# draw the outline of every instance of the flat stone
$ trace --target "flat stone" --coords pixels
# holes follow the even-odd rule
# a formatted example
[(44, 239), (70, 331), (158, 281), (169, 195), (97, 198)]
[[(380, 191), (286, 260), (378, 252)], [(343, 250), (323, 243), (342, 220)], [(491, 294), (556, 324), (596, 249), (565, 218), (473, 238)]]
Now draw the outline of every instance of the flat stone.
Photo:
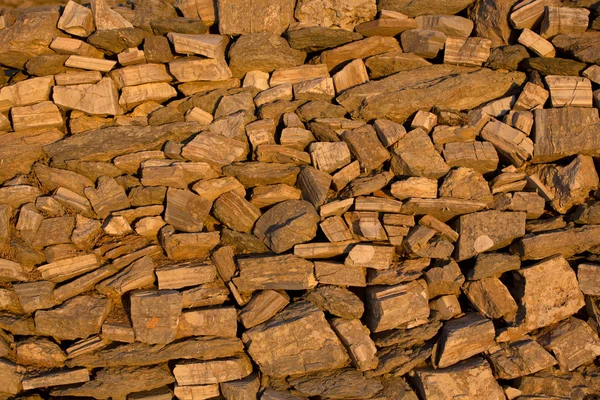
[(262, 0), (258, 1), (248, 0), (244, 0), (241, 2), (237, 0), (217, 0), (217, 11), (219, 18), (219, 30), (222, 35), (238, 35), (267, 32), (279, 35), (286, 31), (289, 25), (294, 22), (294, 8), (295, 2), (292, 0)]
[(329, 0), (325, 2), (318, 0), (300, 0), (296, 6), (294, 15), (297, 20), (308, 25), (315, 25), (325, 27), (339, 28), (345, 30), (352, 31), (356, 25), (374, 19), (377, 11), (376, 0), (370, 0), (366, 1), (358, 0)]
[(542, 109), (534, 111), (535, 120), (534, 137), (534, 155), (532, 159), (532, 163), (540, 163), (551, 162), (571, 155), (580, 154), (596, 156), (600, 153), (600, 143), (598, 139), (600, 132), (600, 119), (597, 108), (565, 107), (561, 108)]
[(596, 31), (587, 31), (589, 32), (577, 33), (570, 33), (557, 35), (552, 39), (552, 43), (557, 49), (562, 51), (578, 60), (582, 62), (596, 64), (600, 63), (600, 32)]
[(317, 224), (320, 219), (314, 207), (308, 202), (301, 200), (289, 200), (280, 203), (270, 209), (261, 216), (255, 224), (254, 235), (268, 246), (276, 253), (281, 253), (292, 248), (296, 244), (308, 242), (315, 237), (317, 229)]
[(35, 325), (36, 329), (40, 334), (57, 338), (63, 340), (71, 340), (81, 338), (85, 338), (91, 335), (99, 333), (103, 321), (109, 313), (111, 306), (110, 300), (104, 297), (83, 295), (74, 298), (51, 310), (43, 311), (37, 311), (35, 314)]
[[(509, 45), (495, 48), (491, 50), (490, 56), (484, 65), (486, 67), (494, 70), (505, 69), (513, 71), (518, 69), (520, 63), (525, 59), (529, 57), (529, 53), (525, 47), (519, 44), (514, 45)], [(486, 3), (494, 4), (496, 3), (490, 1)]]
[(152, 291), (151, 290), (134, 292), (131, 296), (131, 316), (133, 329), (135, 333), (136, 340), (146, 343), (155, 344), (163, 344), (168, 343), (174, 340), (177, 332), (177, 327), (182, 307), (182, 298), (180, 293), (174, 290)]
[(437, 1), (431, 0), (383, 0), (378, 3), (378, 10), (386, 10), (397, 11), (410, 17), (414, 17), (422, 15), (451, 15), (456, 14), (474, 2), (473, 0), (460, 0), (456, 1), (448, 0)]
[(524, 63), (524, 68), (531, 70), (536, 71), (545, 76), (552, 75), (579, 76), (586, 67), (587, 64), (568, 59), (548, 57), (527, 58)]
[(291, 48), (286, 40), (274, 34), (273, 33), (259, 33), (243, 35), (236, 40), (229, 50), (229, 65), (234, 77), (243, 77), (246, 72), (256, 70), (267, 72), (271, 72), (276, 69), (298, 66), (303, 64), (307, 53)]
[(340, 369), (340, 370), (321, 372), (308, 375), (296, 378), (291, 378), (289, 382), (301, 393), (306, 396), (317, 396), (341, 399), (364, 399), (371, 398), (379, 392), (383, 386), (378, 380), (371, 378), (367, 378), (358, 371), (351, 369)]
[(456, 253), (456, 257), (457, 261), (468, 259), (486, 251), (494, 250), (508, 246), (515, 239), (525, 235), (525, 229), (526, 213), (519, 212), (483, 211), (482, 212), (464, 215), (459, 217), (458, 228), (459, 238)]
[(584, 304), (583, 294), (580, 290), (575, 274), (563, 256), (557, 255), (548, 258), (528, 267), (522, 268), (514, 273), (517, 278), (516, 283), (518, 289), (516, 299), (519, 305), (517, 318), (523, 330), (529, 331), (550, 325), (568, 317), (578, 311)]
[(422, 394), (423, 398), (434, 400), (439, 400), (459, 396), (471, 400), (504, 400), (506, 397), (502, 389), (495, 379), (488, 362), (479, 357), (475, 357), (455, 365), (449, 368), (435, 369), (420, 369), (416, 371), (416, 382), (417, 390)]
[(313, 52), (338, 47), (363, 38), (361, 34), (345, 30), (319, 26), (311, 26), (299, 29), (288, 30), (284, 35), (292, 48), (306, 52)]
[(295, 374), (304, 374), (320, 371), (339, 368), (343, 366), (349, 361), (345, 349), (327, 322), (322, 312), (309, 302), (299, 301), (289, 306), (269, 321), (248, 330), (243, 334), (242, 339), (248, 346), (247, 350), (250, 355), (264, 373), (274, 377), (283, 377)]

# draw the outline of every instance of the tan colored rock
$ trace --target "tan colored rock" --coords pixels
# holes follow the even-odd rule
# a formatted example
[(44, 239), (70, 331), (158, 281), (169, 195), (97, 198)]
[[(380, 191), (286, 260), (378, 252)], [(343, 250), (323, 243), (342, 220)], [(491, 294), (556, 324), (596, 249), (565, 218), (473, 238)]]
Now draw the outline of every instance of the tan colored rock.
[(510, 15), (510, 20), (515, 29), (533, 28), (536, 24), (542, 20), (544, 12), (546, 6), (551, 6), (558, 2), (551, 0), (534, 0), (527, 3), (523, 2), (514, 7)]
[(87, 37), (92, 34), (95, 29), (95, 26), (92, 11), (85, 7), (80, 5), (74, 1), (69, 1), (65, 7), (59, 20), (57, 25), (58, 29), (62, 30), (72, 35), (80, 37)]
[(260, 324), (272, 318), (280, 311), (289, 304), (289, 297), (284, 291), (264, 290), (254, 296), (250, 302), (243, 307), (239, 314), (240, 320), (246, 329), (248, 329)]
[(564, 76), (549, 75), (544, 78), (548, 86), (552, 107), (563, 107), (567, 106), (574, 107), (592, 107), (592, 90), (591, 81), (587, 78)]
[(534, 84), (528, 81), (525, 85), (513, 107), (514, 110), (531, 110), (539, 108), (543, 108), (544, 105), (549, 96), (549, 92), (541, 86)]
[(229, 306), (224, 307), (202, 308), (200, 309), (185, 311), (181, 314), (177, 327), (177, 338), (196, 336), (208, 336), (235, 337), (237, 329), (236, 308)]
[(342, 367), (348, 362), (348, 357), (344, 348), (330, 327), (320, 310), (309, 302), (299, 301), (289, 306), (271, 320), (247, 330), (243, 335), (242, 339), (248, 346), (248, 352), (264, 373), (276, 377), (283, 377), (294, 374), (303, 374)]
[(166, 290), (164, 291), (137, 291), (132, 294), (130, 299), (131, 303), (131, 319), (136, 339), (145, 343), (168, 343), (176, 338), (177, 326), (181, 312), (182, 302), (180, 293), (172, 290)]
[(552, 351), (558, 362), (560, 369), (564, 371), (571, 371), (584, 364), (592, 362), (596, 357), (600, 355), (600, 340), (597, 333), (584, 321), (578, 318), (570, 317), (537, 339), (547, 350)]
[(453, 366), (449, 368), (433, 369), (425, 369), (417, 370), (416, 375), (416, 385), (419, 392), (427, 399), (441, 399), (450, 396), (462, 396), (470, 400), (502, 400), (506, 398), (504, 392), (500, 386), (496, 381), (488, 362), (479, 357), (475, 357)]
[(520, 43), (538, 55), (542, 57), (554, 57), (556, 53), (554, 46), (548, 41), (536, 33), (528, 29), (524, 29), (518, 39), (519, 43)]
[(274, 70), (269, 81), (271, 88), (285, 84), (293, 84), (307, 80), (330, 77), (326, 64), (319, 64), (313, 65), (307, 64), (295, 67), (283, 68)]
[(119, 99), (119, 105), (126, 109), (131, 109), (143, 103), (152, 101), (153, 102), (162, 103), (178, 95), (177, 92), (170, 84), (163, 82), (161, 83), (149, 83), (136, 86), (129, 86), (122, 88), (121, 95)]
[(118, 54), (117, 58), (119, 63), (124, 66), (128, 66), (145, 63), (147, 62), (144, 51), (136, 48), (130, 48)]
[(0, 89), (0, 112), (4, 112), (9, 111), (11, 107), (18, 106), (16, 107), (32, 105), (49, 100), (51, 90), (54, 84), (54, 80), (53, 76), (43, 77), (33, 78), (18, 82), (13, 85), (6, 86)]
[(132, 28), (134, 26), (117, 12), (110, 8), (105, 0), (91, 0), (91, 6), (97, 31), (128, 28)]
[(349, 2), (345, 1), (333, 0), (326, 3), (312, 0), (302, 0), (296, 5), (295, 14), (295, 18), (302, 23), (326, 27), (339, 28), (352, 31), (357, 24), (374, 19), (377, 9), (375, 1), (370, 0), (365, 2), (354, 0)]
[(558, 255), (547, 258), (531, 266), (523, 268), (516, 272), (518, 278), (517, 283), (519, 290), (517, 298), (519, 305), (518, 317), (524, 330), (529, 331), (553, 324), (573, 314), (583, 306), (583, 295), (580, 290), (573, 270), (562, 256)]
[(363, 58), (387, 52), (400, 50), (400, 46), (396, 40), (391, 37), (384, 37), (374, 36), (338, 47), (334, 49), (325, 51), (321, 53), (320, 60), (324, 65), (325, 63), (330, 71), (346, 61), (359, 58)]
[(508, 321), (513, 319), (516, 315), (517, 305), (504, 284), (496, 277), (489, 277), (483, 279), (467, 283), (463, 289), (470, 301), (476, 308), (480, 312), (487, 317), (492, 319), (503, 318)]
[(35, 105), (22, 107), (13, 107), (11, 110), (11, 115), (13, 123), (13, 127), (14, 131), (28, 130), (33, 129), (39, 129), (62, 128), (64, 125), (64, 121), (62, 115), (57, 107), (52, 102), (46, 101)]
[(116, 61), (102, 59), (93, 57), (76, 55), (71, 55), (65, 63), (66, 67), (76, 68), (80, 69), (96, 71), (105, 72), (109, 72), (116, 65)]
[(108, 78), (103, 78), (98, 84), (88, 84), (64, 86), (56, 86), (53, 92), (53, 99), (55, 104), (66, 109), (82, 111), (89, 114), (98, 115), (117, 115), (123, 113), (118, 101), (118, 91), (112, 79)]
[(369, 336), (370, 332), (358, 319), (349, 319), (337, 318), (332, 321), (332, 327), (348, 351), (354, 367), (362, 371), (370, 370), (376, 368), (378, 361), (376, 354), (377, 350), (373, 341)]
[(494, 347), (489, 350), (489, 360), (495, 372), (500, 379), (515, 379), (522, 376), (533, 374), (544, 369), (552, 367), (558, 362), (537, 342), (526, 337), (526, 338), (509, 343), (502, 343)]
[(189, 362), (175, 365), (173, 372), (178, 384), (187, 386), (192, 385), (203, 385), (231, 381), (243, 378), (252, 373), (252, 365), (250, 359), (245, 355), (241, 355), (224, 359), (197, 362), (193, 363)]
[(224, 60), (218, 59), (213, 59), (194, 57), (182, 57), (169, 62), (169, 72), (180, 82), (205, 81), (221, 81), (226, 80), (232, 77), (232, 73), (229, 67)]
[(219, 30), (222, 35), (236, 35), (263, 32), (270, 32), (280, 36), (294, 20), (293, 16), (294, 10), (294, 2), (288, 0), (281, 2), (270, 0), (262, 0), (257, 3), (250, 1), (245, 3), (241, 3), (230, 0), (219, 0), (217, 4), (218, 8), (219, 22)]
[(551, 38), (559, 34), (582, 33), (588, 29), (590, 11), (584, 8), (559, 7), (547, 6), (544, 10), (544, 14), (540, 28), (540, 35), (545, 38)]
[(351, 87), (367, 82), (369, 78), (364, 62), (360, 59), (356, 59), (349, 63), (332, 77), (335, 85), (335, 89), (338, 94)]
[(55, 386), (76, 384), (90, 381), (89, 371), (84, 368), (78, 368), (76, 369), (59, 371), (39, 374), (39, 375), (23, 379), (23, 389), (28, 390)]
[(305, 290), (314, 287), (317, 283), (314, 277), (314, 266), (312, 262), (300, 258), (294, 255), (284, 255), (280, 256), (261, 256), (254, 258), (237, 259), (240, 273), (238, 277), (233, 278), (233, 281), (238, 288), (243, 291), (263, 290), (267, 289), (278, 290)]
[(134, 65), (123, 68), (116, 69), (111, 72), (110, 76), (115, 82), (118, 89), (121, 89), (128, 86), (134, 86), (152, 83), (170, 82), (172, 78), (167, 72), (165, 65), (161, 64), (142, 64), (140, 65)]
[[(104, 53), (93, 46), (85, 42), (78, 39), (60, 37), (56, 37), (50, 45), (50, 48), (59, 54), (74, 55), (80, 56), (86, 59), (91, 58), (104, 59)], [(82, 59), (77, 58), (73, 59), (69, 57), (65, 62), (65, 66), (72, 66), (76, 69), (78, 64), (79, 66)], [(101, 69), (103, 64), (100, 59), (98, 66)], [(105, 63), (106, 66), (110, 65), (114, 65), (114, 62), (109, 63)], [(90, 69), (92, 68), (85, 67), (81, 69)]]
[(415, 326), (425, 322), (429, 315), (428, 296), (426, 283), (422, 280), (418, 280), (409, 283), (392, 286), (372, 286), (368, 287), (366, 297), (367, 321), (367, 325), (373, 333), (395, 328), (402, 325)]
[(444, 63), (471, 66), (480, 66), (489, 58), (490, 54), (491, 41), (489, 39), (477, 38), (470, 38), (462, 39), (449, 37), (446, 41), (444, 55)]
[(458, 232), (460, 236), (458, 241), (456, 257), (458, 261), (465, 260), (483, 252), (498, 249), (507, 246), (515, 239), (525, 235), (525, 222), (526, 214), (522, 212), (513, 212), (485, 211), (483, 212), (470, 214), (459, 217), (458, 226)]
[(235, 161), (240, 161), (245, 158), (247, 151), (247, 146), (244, 142), (205, 131), (195, 136), (196, 137), (183, 147), (181, 154), (183, 158), (193, 161), (205, 162), (217, 167), (222, 167), (230, 164)]
[(420, 127), (409, 132), (398, 141), (392, 148), (392, 156), (391, 169), (396, 175), (400, 175), (422, 177), (433, 179), (437, 179), (445, 175), (450, 169), (439, 154), (435, 149), (431, 140), (425, 131)]
[(533, 155), (534, 151), (534, 146), (533, 141), (522, 132), (511, 127), (497, 120), (492, 120), (485, 125), (481, 133), (481, 137), (491, 143), (501, 155), (508, 160), (514, 165), (519, 167)]
[(444, 47), (447, 39), (447, 36), (442, 32), (432, 30), (415, 29), (411, 30), (405, 31), (401, 34), (401, 41), (403, 50), (425, 58), (435, 58)]
[(227, 36), (215, 35), (210, 34), (202, 35), (197, 35), (169, 32), (168, 37), (173, 45), (176, 53), (185, 54), (196, 54), (211, 58), (224, 58), (225, 49), (229, 40)]
[(231, 229), (241, 232), (250, 233), (253, 228), (255, 223), (261, 216), (260, 210), (241, 196), (231, 191), (219, 196), (215, 201), (213, 207), (213, 215)]
[(417, 23), (414, 19), (404, 16), (404, 18), (383, 18), (383, 14), (381, 14), (379, 19), (375, 19), (371, 21), (363, 22), (355, 27), (355, 31), (366, 37), (375, 36), (396, 36), (404, 31), (417, 28)]

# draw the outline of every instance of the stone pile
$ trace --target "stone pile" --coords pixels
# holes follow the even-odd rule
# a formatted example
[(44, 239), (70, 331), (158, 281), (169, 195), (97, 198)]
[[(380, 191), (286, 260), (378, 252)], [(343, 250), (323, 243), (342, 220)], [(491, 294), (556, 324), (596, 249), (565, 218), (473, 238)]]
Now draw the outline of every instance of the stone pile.
[(596, 162), (600, 152), (600, 19), (596, 0), (298, 0), (93, 0), (24, 8), (3, 8), (0, 14), (0, 282), (0, 399), (225, 399), (229, 400), (348, 399), (406, 400), (589, 399), (600, 397), (600, 194)]

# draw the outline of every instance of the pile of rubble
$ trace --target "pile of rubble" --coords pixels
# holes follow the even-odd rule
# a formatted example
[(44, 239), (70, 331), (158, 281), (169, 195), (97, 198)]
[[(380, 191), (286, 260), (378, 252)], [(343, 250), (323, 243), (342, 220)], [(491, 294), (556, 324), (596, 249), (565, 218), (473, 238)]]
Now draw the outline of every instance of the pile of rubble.
[(600, 151), (600, 45), (598, 2), (583, 0), (186, 0), (90, 1), (1, 10), (0, 19), (0, 245), (0, 399), (92, 398), (99, 399), (394, 399), (591, 399), (600, 394), (600, 201), (599, 178), (594, 158)]

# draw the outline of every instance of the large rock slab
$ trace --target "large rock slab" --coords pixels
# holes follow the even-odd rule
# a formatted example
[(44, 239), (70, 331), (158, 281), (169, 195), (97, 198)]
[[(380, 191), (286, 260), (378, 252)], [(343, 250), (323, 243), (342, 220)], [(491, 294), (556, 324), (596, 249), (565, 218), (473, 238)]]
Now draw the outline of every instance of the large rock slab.
[(113, 127), (94, 130), (71, 136), (63, 140), (44, 146), (44, 151), (52, 160), (53, 166), (64, 167), (67, 160), (89, 161), (108, 161), (117, 156), (144, 150), (153, 150), (158, 149), (168, 140), (180, 141), (199, 131), (201, 125), (195, 122), (178, 122), (159, 126), (151, 126), (143, 127), (133, 126)]
[(74, 298), (66, 302), (60, 306), (51, 310), (43, 311), (37, 311), (35, 314), (35, 328), (41, 335), (50, 336), (63, 340), (71, 340), (81, 338), (85, 338), (91, 335), (99, 333), (102, 324), (109, 312), (111, 307), (111, 301), (104, 297), (83, 295)]
[[(414, 113), (422, 109), (430, 109), (434, 106), (451, 109), (462, 110), (470, 109), (502, 96), (513, 87), (522, 85), (526, 76), (520, 72), (498, 72), (483, 68), (479, 69), (444, 65), (437, 65), (411, 70), (410, 74), (399, 73), (380, 80), (367, 83), (348, 90), (336, 100), (356, 118), (367, 120), (376, 119), (389, 119), (393, 121), (403, 123)], [(470, 96), (464, 96), (464, 90), (468, 86), (470, 90)]]
[(33, 163), (44, 155), (43, 146), (56, 142), (63, 138), (63, 133), (56, 129), (50, 130), (31, 130), (7, 133), (2, 135), (2, 146), (0, 146), (0, 164), (3, 166), (0, 169), (0, 184), (20, 173), (27, 174), (30, 170)]
[(319, 0), (299, 0), (295, 10), (295, 16), (297, 20), (303, 23), (325, 27), (332, 27), (352, 31), (356, 25), (374, 19), (377, 11), (376, 0), (329, 0), (325, 1)]
[(296, 244), (308, 242), (315, 237), (317, 229), (317, 224), (320, 219), (314, 207), (309, 202), (302, 200), (289, 200), (280, 203), (270, 209), (257, 220), (254, 230), (254, 235), (262, 241), (273, 251), (277, 253), (281, 253), (292, 248)]
[(538, 260), (547, 257), (551, 254), (559, 254), (566, 258), (582, 253), (596, 246), (600, 245), (600, 225), (586, 225), (578, 228), (569, 227), (565, 229), (551, 231), (528, 235), (522, 238), (511, 247), (521, 256), (522, 260)]
[(505, 212), (493, 210), (459, 216), (458, 225), (459, 240), (457, 245), (456, 256), (457, 261), (463, 260), (473, 257), (482, 252), (495, 250), (507, 246), (515, 239), (525, 235), (526, 213), (522, 212)]
[(571, 33), (558, 35), (552, 40), (552, 44), (559, 50), (564, 52), (582, 62), (600, 64), (600, 32), (596, 31), (587, 31), (589, 32), (577, 33)]
[(534, 111), (535, 120), (533, 136), (534, 140), (534, 151), (532, 163), (544, 163), (554, 161), (571, 155), (580, 154), (595, 156), (600, 155), (600, 118), (597, 108), (565, 107), (561, 108), (539, 109)]
[(276, 69), (292, 67), (302, 65), (305, 59), (306, 55), (303, 51), (292, 49), (286, 40), (274, 34), (267, 32), (243, 35), (236, 40), (229, 50), (229, 66), (234, 77), (242, 78), (249, 71), (257, 70), (270, 73)]
[(410, 17), (414, 17), (422, 15), (432, 15), (436, 14), (449, 15), (455, 14), (464, 9), (475, 1), (473, 0), (382, 0), (378, 2), (378, 10), (386, 10), (397, 11)]
[(125, 399), (128, 394), (158, 388), (174, 382), (174, 379), (168, 366), (164, 364), (159, 366), (141, 367), (108, 368), (99, 370), (95, 375), (93, 380), (76, 387), (56, 388), (51, 392), (52, 396), (63, 397), (61, 396), (88, 397), (92, 397), (98, 399)]
[(138, 342), (102, 349), (92, 353), (83, 354), (72, 358), (66, 363), (70, 366), (84, 366), (90, 368), (126, 366), (143, 366), (163, 363), (173, 359), (184, 359), (207, 360), (228, 357), (243, 351), (243, 343), (237, 338), (225, 338), (209, 336), (205, 337), (196, 337), (171, 343), (166, 345), (162, 344), (152, 345)]
[(283, 377), (296, 374), (304, 374), (320, 371), (339, 368), (349, 363), (349, 358), (342, 344), (327, 322), (322, 311), (309, 302), (301, 301), (293, 304), (285, 309), (269, 321), (248, 330), (243, 334), (242, 339), (247, 346), (248, 352), (264, 374), (275, 377)]
[(252, 33), (268, 32), (279, 35), (286, 31), (289, 25), (294, 22), (294, 10), (295, 0), (217, 0), (217, 9), (219, 21), (219, 30), (222, 35), (238, 35)]
[(424, 369), (416, 371), (416, 382), (417, 388), (423, 399), (430, 400), (438, 400), (452, 398), (461, 398), (467, 400), (503, 400), (506, 398), (502, 389), (495, 379), (488, 362), (479, 357), (475, 357), (446, 369)]
[(11, 26), (0, 31), (0, 64), (13, 68), (22, 69), (29, 58), (40, 55), (53, 53), (49, 46), (55, 37), (64, 37), (64, 34), (56, 28), (60, 15), (59, 6), (45, 6), (43, 7), (30, 8), (23, 12), (17, 13), (15, 21)]
[(562, 320), (577, 312), (585, 303), (583, 294), (580, 290), (575, 273), (563, 256), (555, 255), (528, 267), (522, 268), (515, 272), (516, 286), (516, 299), (519, 305), (517, 319), (522, 330), (526, 332), (547, 326)]

